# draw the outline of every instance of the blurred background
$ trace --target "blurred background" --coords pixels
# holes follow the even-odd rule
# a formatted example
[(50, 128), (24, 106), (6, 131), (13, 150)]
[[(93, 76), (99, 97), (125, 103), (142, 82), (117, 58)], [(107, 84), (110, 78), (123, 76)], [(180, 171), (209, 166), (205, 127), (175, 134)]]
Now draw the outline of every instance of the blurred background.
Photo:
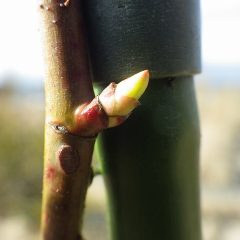
[[(43, 63), (41, 53), (41, 47), (40, 34), (38, 28), (37, 1), (0, 0), (0, 28), (1, 32), (0, 45), (0, 186), (0, 235), (3, 240), (33, 240), (38, 238), (38, 233), (41, 199), (43, 136), (44, 108), (43, 83)], [(240, 99), (240, 6), (240, 0), (202, 0), (202, 40), (203, 72), (196, 77), (196, 89), (201, 122), (202, 136), (201, 161), (201, 188), (202, 204), (203, 240), (239, 240), (240, 232), (240, 115), (239, 107)], [(101, 177), (96, 177), (90, 189), (88, 195), (84, 228), (84, 232), (87, 239), (105, 240), (107, 233), (105, 222), (105, 196), (103, 183)]]

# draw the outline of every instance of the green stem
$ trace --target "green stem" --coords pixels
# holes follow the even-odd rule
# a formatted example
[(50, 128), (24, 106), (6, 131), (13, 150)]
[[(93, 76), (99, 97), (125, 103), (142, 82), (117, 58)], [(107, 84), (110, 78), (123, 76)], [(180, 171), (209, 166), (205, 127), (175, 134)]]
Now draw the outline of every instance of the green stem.
[(85, 39), (84, 25), (81, 10), (81, 1), (68, 1), (65, 5), (57, 0), (44, 0), (40, 7), (45, 53), (46, 70), (45, 83), (46, 105), (45, 142), (43, 192), (42, 223), (42, 239), (47, 240), (72, 240), (81, 239), (81, 234), (79, 234), (79, 223), (82, 219), (85, 197), (90, 175), (90, 169), (92, 154), (94, 143), (94, 139), (87, 139), (65, 133), (61, 127), (63, 125), (67, 125), (72, 121), (73, 113), (77, 106), (92, 99), (94, 95), (90, 78)]
[(106, 130), (101, 136), (103, 164), (103, 174), (105, 178), (109, 203), (111, 240), (144, 240), (148, 239), (171, 240), (187, 240), (192, 239), (201, 240), (199, 192), (199, 173), (198, 169), (199, 151), (199, 123), (192, 77), (183, 77), (156, 79), (150, 80), (148, 89), (141, 102), (142, 106), (137, 109), (127, 122), (118, 128)]

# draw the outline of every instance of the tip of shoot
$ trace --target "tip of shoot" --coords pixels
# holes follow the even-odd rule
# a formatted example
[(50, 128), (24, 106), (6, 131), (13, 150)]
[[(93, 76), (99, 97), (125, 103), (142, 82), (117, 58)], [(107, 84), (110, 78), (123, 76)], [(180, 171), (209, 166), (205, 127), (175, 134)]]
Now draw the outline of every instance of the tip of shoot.
[(104, 109), (108, 116), (125, 116), (129, 115), (132, 110), (136, 108), (139, 104), (138, 100), (142, 95), (145, 91), (148, 85), (149, 79), (149, 70), (144, 70), (124, 80), (117, 84), (113, 83), (103, 90), (103, 92), (99, 95), (99, 99)]
[(116, 91), (115, 90), (116, 98), (121, 98), (119, 97), (124, 96), (132, 98), (136, 100), (138, 100), (142, 95), (145, 91), (148, 85), (149, 79), (149, 72), (148, 70), (144, 70), (124, 80), (117, 84)]

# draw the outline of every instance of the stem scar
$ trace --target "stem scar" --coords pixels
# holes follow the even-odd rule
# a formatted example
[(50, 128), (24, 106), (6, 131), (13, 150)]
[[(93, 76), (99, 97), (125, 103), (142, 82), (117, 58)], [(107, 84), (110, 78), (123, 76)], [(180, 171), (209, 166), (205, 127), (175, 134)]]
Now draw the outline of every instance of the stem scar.
[(79, 155), (76, 149), (69, 145), (62, 145), (59, 149), (57, 153), (57, 158), (59, 162), (61, 168), (66, 175), (69, 175), (75, 173), (78, 169), (80, 164), (80, 160)]

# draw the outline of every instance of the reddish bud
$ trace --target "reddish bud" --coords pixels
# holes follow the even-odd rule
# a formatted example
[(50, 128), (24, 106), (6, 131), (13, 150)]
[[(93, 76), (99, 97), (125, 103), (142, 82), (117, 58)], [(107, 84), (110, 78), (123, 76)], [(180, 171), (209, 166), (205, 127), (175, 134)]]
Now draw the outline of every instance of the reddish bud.
[(148, 84), (149, 78), (149, 72), (145, 70), (129, 78), (122, 81), (118, 84), (112, 83), (103, 90), (99, 97), (95, 97), (90, 103), (83, 104), (77, 108), (74, 114), (74, 120), (73, 125), (70, 130), (73, 134), (89, 137), (94, 136), (101, 131), (107, 128), (114, 127), (119, 125), (123, 123), (128, 117), (133, 109), (135, 109), (139, 104), (138, 100), (142, 95), (146, 89)]
[(93, 136), (95, 135), (104, 129), (108, 127), (108, 117), (98, 100), (97, 96), (88, 104), (84, 104), (84, 105), (77, 108), (74, 115), (75, 121), (73, 132), (82, 136)]

